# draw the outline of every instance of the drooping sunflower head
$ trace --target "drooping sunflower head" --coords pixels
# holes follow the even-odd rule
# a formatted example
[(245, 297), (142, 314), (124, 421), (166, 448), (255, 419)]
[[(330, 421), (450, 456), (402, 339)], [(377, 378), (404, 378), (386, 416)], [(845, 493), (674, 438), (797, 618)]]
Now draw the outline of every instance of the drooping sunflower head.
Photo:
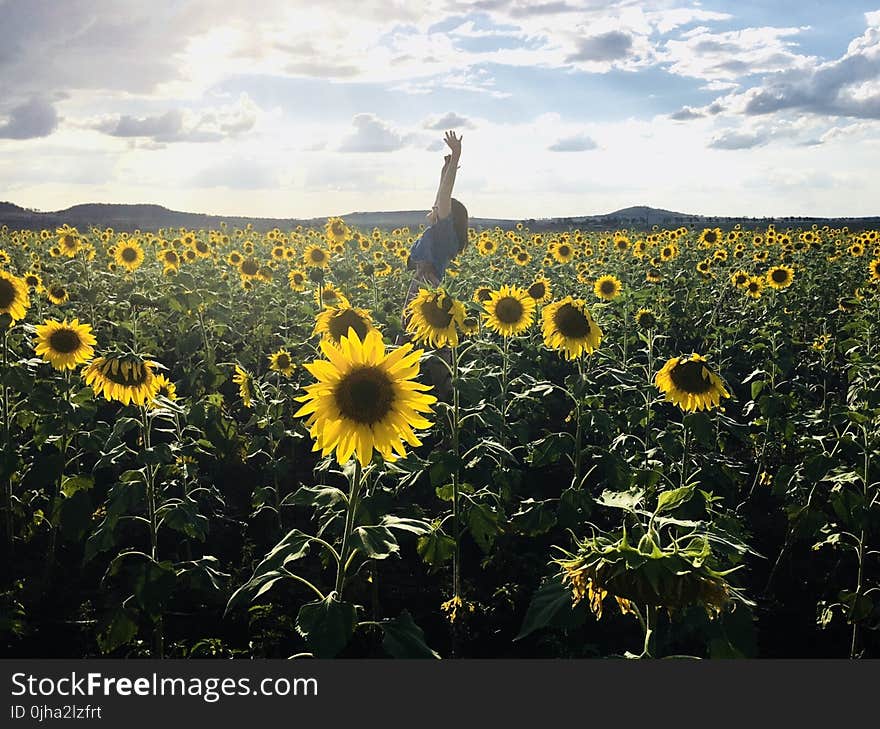
[(594, 351), (601, 341), (602, 331), (593, 319), (584, 301), (568, 296), (563, 299), (545, 306), (542, 312), (542, 332), (545, 345), (564, 354), (567, 360), (571, 360)]
[(689, 412), (712, 409), (718, 406), (722, 397), (726, 398), (730, 397), (718, 375), (711, 370), (705, 358), (695, 353), (688, 357), (682, 356), (670, 358), (655, 376), (655, 385), (666, 395), (666, 400)]
[(462, 320), (461, 329), (462, 333), (467, 336), (471, 336), (479, 333), (480, 325), (478, 316), (468, 315)]
[(662, 276), (659, 270), (654, 267), (650, 267), (646, 272), (646, 281), (650, 283), (656, 283), (661, 282)]
[(30, 303), (27, 284), (24, 279), (18, 277), (0, 268), (0, 314), (8, 314), (13, 323), (24, 318)]
[(107, 401), (115, 400), (125, 405), (131, 403), (142, 406), (146, 404), (154, 398), (158, 389), (158, 383), (154, 370), (156, 363), (136, 354), (111, 354), (95, 359), (83, 369), (83, 377), (87, 385), (91, 385), (96, 396), (102, 394)]
[(652, 310), (646, 309), (639, 309), (635, 315), (635, 319), (637, 326), (641, 329), (647, 330), (656, 328), (658, 323), (656, 315)]
[(321, 340), (320, 347), (327, 360), (318, 359), (303, 366), (319, 381), (305, 387), (306, 394), (296, 399), (304, 404), (294, 416), (308, 416), (306, 423), (315, 442), (313, 450), (320, 450), (325, 456), (334, 451), (338, 462), (344, 465), (354, 454), (362, 466), (370, 464), (374, 449), (390, 462), (405, 454), (404, 441), (413, 447), (421, 445), (413, 430), (428, 428), (432, 425), (423, 415), (429, 413), (437, 398), (426, 393), (430, 386), (416, 382), (422, 350), (413, 351), (411, 344), (406, 344), (387, 353), (378, 330), (370, 330), (363, 341), (353, 331), (342, 339), (338, 347), (328, 340)]
[(140, 267), (144, 260), (144, 251), (137, 241), (130, 239), (124, 241), (117, 246), (114, 254), (114, 258), (117, 265), (124, 267), (127, 271), (132, 272), (136, 270)]
[(269, 356), (269, 369), (289, 377), (294, 373), (295, 365), (290, 354), (286, 349), (281, 348)]
[(869, 270), (870, 276), (872, 281), (880, 282), (880, 256), (871, 261), (869, 265)]
[(475, 291), (472, 298), (476, 302), (481, 304), (487, 302), (491, 298), (492, 290), (489, 286), (479, 286)]
[(362, 341), (366, 336), (367, 332), (373, 329), (371, 314), (368, 310), (353, 307), (346, 303), (327, 307), (317, 315), (313, 334), (318, 334), (338, 345), (343, 337), (348, 336), (350, 330), (354, 330)]
[(239, 389), (239, 394), (245, 407), (251, 408), (254, 395), (254, 381), (252, 375), (238, 364), (236, 364), (232, 380), (234, 384), (238, 385)]
[(777, 290), (786, 288), (791, 285), (794, 275), (794, 269), (789, 266), (780, 265), (772, 268), (767, 272), (766, 281), (768, 285)]
[(464, 305), (450, 296), (442, 289), (434, 291), (426, 289), (420, 289), (419, 293), (407, 307), (407, 312), (410, 316), (407, 325), (407, 331), (412, 333), (417, 343), (439, 348), (458, 345), (458, 332), (465, 317)]
[(514, 336), (527, 330), (531, 324), (536, 306), (535, 301), (522, 288), (504, 285), (498, 290), (491, 292), (489, 300), (484, 303), (485, 312), (483, 318), (485, 325), (502, 336)]
[(48, 318), (42, 325), (35, 326), (36, 338), (34, 342), (36, 354), (59, 370), (74, 369), (79, 365), (90, 360), (94, 354), (94, 346), (96, 342), (91, 326), (87, 324), (80, 324), (77, 318), (68, 323), (66, 319), (62, 322)]
[(609, 301), (613, 300), (621, 293), (622, 285), (619, 279), (612, 275), (604, 275), (596, 279), (594, 286), (594, 292), (597, 297), (604, 300)]

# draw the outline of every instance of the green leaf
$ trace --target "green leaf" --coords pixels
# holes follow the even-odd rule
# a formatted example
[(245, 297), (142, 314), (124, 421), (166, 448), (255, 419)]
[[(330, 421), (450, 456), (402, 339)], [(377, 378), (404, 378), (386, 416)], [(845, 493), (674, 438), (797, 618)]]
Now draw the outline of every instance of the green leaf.
[(94, 484), (94, 478), (82, 475), (64, 477), (61, 486), (61, 491), (66, 497), (70, 497), (75, 493), (81, 490), (88, 490), (92, 488)]
[(383, 526), (360, 526), (353, 531), (351, 537), (353, 547), (361, 551), (366, 557), (374, 559), (384, 559), (399, 552), (399, 546), (393, 533), (387, 528)]
[(417, 535), (421, 535), (429, 533), (432, 529), (430, 522), (420, 519), (398, 517), (391, 515), (386, 515), (382, 520), (381, 524), (389, 529), (407, 532)]
[(513, 640), (519, 640), (540, 629), (551, 626), (567, 626), (584, 618), (585, 610), (576, 611), (572, 604), (572, 594), (570, 588), (564, 584), (561, 575), (556, 575), (546, 580), (533, 595), (518, 635)]
[(535, 536), (548, 532), (556, 523), (557, 517), (551, 501), (536, 501), (530, 498), (521, 502), (519, 511), (512, 516), (511, 525), (516, 531), (527, 536)]
[(497, 535), (503, 533), (503, 528), (501, 524), (502, 516), (500, 512), (485, 503), (478, 503), (471, 506), (467, 513), (467, 522), (472, 536), (483, 551), (488, 553)]
[(237, 608), (251, 603), (264, 593), (279, 580), (285, 578), (283, 568), (290, 562), (300, 559), (308, 553), (310, 536), (294, 528), (263, 558), (250, 579), (243, 585), (237, 589), (230, 599), (226, 607), (226, 614)]
[[(435, 492), (439, 500), (450, 502), (453, 500), (453, 483), (449, 483), (435, 488)], [(459, 486), (459, 494), (473, 494), (475, 490), (472, 484), (466, 483), (461, 483)]]
[(425, 563), (435, 568), (452, 558), (455, 548), (455, 540), (440, 529), (437, 529), (419, 538), (417, 545), (417, 551)]
[(121, 646), (126, 644), (136, 637), (138, 630), (137, 613), (133, 610), (119, 606), (102, 621), (96, 636), (99, 648), (104, 653), (109, 653)]
[(406, 659), (425, 659), (432, 658), (439, 659), (440, 655), (426, 644), (423, 631), (413, 620), (408, 610), (403, 610), (397, 618), (382, 622), (384, 636), (382, 645), (384, 650), (392, 657)]
[(304, 604), (299, 610), (296, 620), (296, 630), (305, 640), (317, 658), (333, 658), (344, 649), (353, 635), (357, 626), (357, 610), (354, 604), (337, 601), (334, 593), (324, 599)]
[(655, 512), (657, 514), (674, 510), (689, 500), (693, 495), (695, 490), (695, 486), (686, 486), (659, 493), (657, 506)]
[(158, 510), (161, 525), (166, 526), (191, 538), (204, 542), (207, 536), (209, 523), (207, 518), (198, 512), (198, 504), (191, 500), (176, 500), (166, 504)]
[(596, 501), (601, 505), (612, 508), (621, 509), (631, 513), (637, 513), (636, 510), (644, 497), (645, 493), (642, 489), (637, 489), (632, 491), (624, 492), (605, 490)]

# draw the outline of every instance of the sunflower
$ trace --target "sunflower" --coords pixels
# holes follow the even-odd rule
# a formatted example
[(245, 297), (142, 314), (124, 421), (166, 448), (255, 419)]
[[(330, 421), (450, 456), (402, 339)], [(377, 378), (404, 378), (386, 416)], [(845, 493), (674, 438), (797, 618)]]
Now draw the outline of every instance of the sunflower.
[(248, 408), (252, 407), (254, 388), (253, 376), (236, 363), (235, 368), (235, 372), (232, 379), (234, 383), (239, 386), (239, 394), (242, 399), (244, 406)]
[(525, 251), (519, 251), (514, 257), (514, 261), (517, 265), (524, 266), (531, 262), (531, 257), (529, 253)]
[(90, 325), (86, 324), (80, 324), (77, 318), (68, 323), (66, 318), (62, 323), (48, 318), (42, 325), (36, 325), (35, 353), (58, 370), (75, 369), (78, 365), (86, 362), (92, 358), (96, 341)]
[(0, 270), (0, 314), (8, 314), (13, 322), (23, 319), (30, 304), (27, 285), (25, 280), (3, 270)]
[(303, 256), (304, 264), (308, 267), (316, 267), (325, 268), (329, 265), (330, 257), (330, 253), (319, 246), (315, 245), (310, 245), (304, 252)]
[(732, 285), (737, 288), (741, 289), (745, 289), (749, 281), (750, 277), (746, 271), (740, 269), (731, 274), (730, 279)]
[(598, 347), (603, 333), (591, 316), (584, 301), (568, 296), (561, 300), (547, 305), (542, 312), (542, 327), (544, 342), (547, 347), (564, 353), (567, 360), (571, 360), (581, 356), (585, 353), (590, 354)]
[(711, 259), (706, 258), (700, 261), (696, 264), (696, 270), (703, 276), (708, 278), (711, 274)]
[(238, 266), (238, 272), (243, 280), (250, 280), (255, 278), (259, 275), (261, 267), (259, 261), (250, 255), (249, 257), (242, 259)]
[(491, 298), (492, 290), (489, 286), (479, 286), (475, 291), (473, 295), (473, 301), (481, 304), (487, 302)]
[(489, 300), (483, 304), (487, 312), (483, 314), (484, 321), (489, 328), (504, 336), (512, 336), (525, 331), (531, 325), (535, 307), (535, 301), (523, 290), (518, 287), (504, 285), (498, 291), (492, 291)]
[(708, 228), (703, 230), (700, 236), (699, 241), (703, 247), (709, 247), (713, 246), (721, 240), (722, 234), (721, 230), (719, 228), (709, 229)]
[(660, 253), (660, 259), (665, 262), (669, 261), (676, 257), (678, 251), (677, 247), (673, 244), (669, 244), (661, 248)]
[(288, 272), (288, 280), (290, 288), (295, 291), (303, 291), (306, 286), (307, 276), (302, 270), (295, 269)]
[(328, 219), (325, 228), (326, 237), (329, 243), (334, 244), (343, 244), (350, 238), (351, 231), (342, 219), (337, 217)]
[(170, 249), (166, 249), (159, 252), (157, 256), (158, 260), (163, 264), (163, 273), (175, 272), (179, 270), (181, 265), (181, 259), (176, 251)]
[(869, 263), (869, 270), (872, 281), (880, 282), (880, 258), (876, 258)]
[(526, 290), (526, 293), (537, 303), (544, 303), (550, 299), (551, 295), (551, 286), (549, 281), (543, 276), (538, 276)]
[(126, 240), (117, 247), (114, 254), (114, 259), (117, 265), (123, 267), (130, 272), (137, 270), (144, 261), (144, 252), (139, 243), (133, 240)]
[(613, 300), (621, 293), (622, 285), (619, 279), (611, 275), (605, 275), (600, 277), (595, 281), (594, 288), (594, 292), (597, 297), (604, 300), (609, 301)]
[(570, 244), (563, 242), (560, 243), (557, 243), (550, 248), (550, 252), (555, 260), (559, 263), (563, 264), (568, 263), (575, 257), (575, 250)]
[(226, 259), (227, 262), (230, 266), (237, 267), (239, 266), (243, 259), (243, 255), (237, 250), (232, 250), (228, 255)]
[(477, 246), (478, 252), (483, 256), (488, 256), (494, 253), (497, 249), (497, 243), (492, 239), (486, 238), (480, 240)]
[(657, 327), (657, 318), (655, 313), (648, 309), (639, 309), (636, 313), (634, 318), (638, 327), (642, 329), (652, 329)]
[(766, 283), (773, 288), (778, 290), (786, 288), (792, 284), (794, 273), (794, 269), (788, 266), (781, 265), (771, 268), (766, 275)]
[(315, 442), (313, 450), (322, 452), (325, 457), (334, 451), (338, 462), (347, 463), (353, 453), (363, 467), (369, 464), (375, 448), (386, 460), (392, 461), (405, 454), (404, 441), (412, 446), (421, 445), (412, 428), (428, 428), (432, 425), (420, 413), (430, 413), (435, 397), (425, 393), (431, 386), (416, 382), (422, 350), (413, 351), (410, 343), (386, 353), (379, 331), (371, 330), (363, 341), (353, 332), (342, 339), (339, 347), (324, 339), (319, 345), (327, 359), (314, 361), (303, 366), (319, 381), (306, 387), (306, 394), (297, 400), (304, 403), (294, 416), (308, 416), (306, 423)]
[(655, 384), (665, 395), (667, 400), (686, 411), (708, 410), (718, 406), (722, 397), (730, 397), (719, 376), (708, 367), (707, 360), (694, 352), (690, 357), (672, 357), (655, 375)]
[(198, 258), (207, 258), (211, 256), (212, 250), (208, 242), (201, 239), (197, 239), (189, 244), (189, 248), (193, 251)]
[(269, 370), (277, 372), (289, 378), (294, 371), (295, 367), (289, 352), (285, 348), (281, 348), (269, 356)]
[(461, 327), (462, 334), (469, 336), (477, 334), (480, 328), (478, 316), (469, 315), (462, 320)]
[(24, 280), (29, 290), (41, 293), (44, 289), (41, 277), (38, 273), (31, 271), (24, 276)]
[(763, 277), (755, 276), (751, 276), (743, 289), (750, 298), (756, 299), (760, 298), (765, 284), (765, 280)]
[(69, 293), (65, 286), (58, 283), (53, 283), (48, 286), (46, 290), (47, 297), (50, 301), (52, 303), (56, 305), (62, 305), (69, 300)]
[(322, 334), (323, 338), (331, 340), (335, 344), (339, 344), (342, 337), (347, 336), (350, 330), (354, 330), (362, 341), (373, 327), (371, 316), (368, 310), (352, 307), (346, 302), (336, 306), (329, 306), (319, 313), (316, 318), (316, 323), (313, 334)]
[(413, 334), (417, 343), (439, 348), (458, 345), (458, 330), (462, 325), (465, 315), (464, 305), (450, 296), (442, 289), (435, 291), (420, 289), (419, 293), (407, 307), (407, 312), (411, 315), (407, 324), (407, 331)]
[(656, 283), (660, 282), (662, 277), (660, 271), (656, 268), (651, 267), (646, 272), (646, 281), (650, 283)]
[(68, 226), (64, 226), (55, 231), (59, 235), (57, 245), (58, 255), (65, 255), (72, 259), (79, 251), (81, 247), (81, 240), (76, 229)]
[(144, 405), (154, 398), (160, 385), (153, 370), (157, 363), (132, 354), (115, 354), (97, 358), (84, 368), (82, 373), (86, 384), (91, 385), (96, 396), (102, 394), (108, 401), (115, 400), (125, 405), (129, 404)]

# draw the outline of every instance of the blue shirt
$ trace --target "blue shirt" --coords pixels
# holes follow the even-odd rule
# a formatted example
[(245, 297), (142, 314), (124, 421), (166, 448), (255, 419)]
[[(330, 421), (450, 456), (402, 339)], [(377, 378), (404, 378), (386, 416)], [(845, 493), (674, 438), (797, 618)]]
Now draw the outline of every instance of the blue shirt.
[(449, 215), (426, 229), (411, 248), (409, 262), (413, 264), (420, 262), (427, 262), (433, 265), (439, 279), (443, 278), (445, 270), (449, 263), (459, 252), (459, 241), (453, 225), (453, 217)]

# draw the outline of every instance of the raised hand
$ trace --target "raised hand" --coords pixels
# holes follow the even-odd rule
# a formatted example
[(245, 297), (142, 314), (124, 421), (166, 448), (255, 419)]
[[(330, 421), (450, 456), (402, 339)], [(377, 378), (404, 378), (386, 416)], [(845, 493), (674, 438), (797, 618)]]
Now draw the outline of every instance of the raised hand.
[(455, 131), (447, 131), (445, 134), (445, 142), (449, 147), (456, 158), (460, 157), (461, 151), (461, 142), (464, 136), (456, 136)]

